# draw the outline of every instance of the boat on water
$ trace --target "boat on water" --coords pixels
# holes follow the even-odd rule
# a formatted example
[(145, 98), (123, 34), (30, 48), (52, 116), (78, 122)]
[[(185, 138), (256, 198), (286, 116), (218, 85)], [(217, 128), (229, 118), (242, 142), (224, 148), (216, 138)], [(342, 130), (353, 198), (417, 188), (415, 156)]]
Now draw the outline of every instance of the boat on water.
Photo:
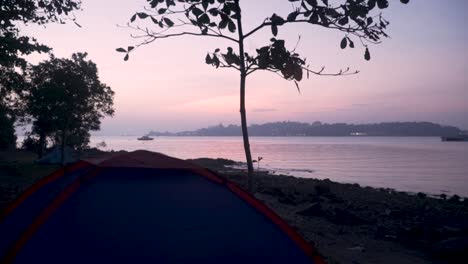
[(139, 138), (137, 138), (138, 140), (145, 141), (150, 141), (155, 139), (149, 136), (145, 135), (146, 136), (143, 136)]
[(468, 142), (468, 135), (459, 135), (457, 136), (445, 137), (441, 137), (442, 141), (453, 142)]

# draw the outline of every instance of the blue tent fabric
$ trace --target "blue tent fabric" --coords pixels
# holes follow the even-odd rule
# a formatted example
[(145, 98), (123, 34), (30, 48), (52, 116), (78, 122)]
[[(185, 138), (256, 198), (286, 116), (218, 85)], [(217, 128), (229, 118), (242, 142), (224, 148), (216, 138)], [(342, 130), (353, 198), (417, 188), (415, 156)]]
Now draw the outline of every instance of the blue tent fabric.
[[(306, 252), (283, 230), (267, 216), (230, 190), (226, 185), (202, 176), (195, 170), (172, 168), (125, 167), (111, 166), (105, 167), (91, 166), (68, 173), (38, 190), (16, 208), (0, 222), (0, 260), (6, 263), (212, 263), (311, 263), (320, 261), (318, 257), (313, 258)], [(37, 227), (31, 232), (24, 232), (28, 224)]]

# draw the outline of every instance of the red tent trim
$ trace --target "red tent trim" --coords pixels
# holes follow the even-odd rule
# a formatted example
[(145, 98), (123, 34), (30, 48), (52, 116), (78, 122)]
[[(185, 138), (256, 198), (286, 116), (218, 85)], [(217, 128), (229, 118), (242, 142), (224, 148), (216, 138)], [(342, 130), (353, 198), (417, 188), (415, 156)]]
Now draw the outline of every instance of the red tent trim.
[(46, 207), (43, 211), (24, 232), (18, 240), (8, 252), (1, 263), (12, 263), (16, 255), (32, 236), (49, 217), (69, 198), (78, 190), (82, 182), (89, 180), (96, 176), (106, 168), (118, 167), (141, 168), (170, 169), (180, 169), (186, 171), (190, 171), (215, 183), (223, 185), (236, 195), (269, 219), (284, 232), (300, 247), (303, 252), (313, 260), (316, 264), (325, 264), (324, 260), (312, 246), (295, 230), (291, 227), (278, 215), (259, 200), (249, 193), (231, 181), (214, 172), (189, 162), (167, 156), (159, 153), (155, 153), (147, 151), (137, 151), (130, 153), (125, 153), (111, 158), (93, 165), (91, 161), (80, 161), (70, 166), (60, 169), (39, 181), (28, 189), (6, 209), (0, 218), (0, 222), (18, 206), (35, 192), (41, 188), (65, 175), (66, 173), (75, 171), (81, 168), (90, 167), (94, 168), (81, 177), (79, 177), (59, 194), (50, 205)]
[[(16, 256), (26, 244), (30, 239), (37, 231), (52, 215), (63, 204), (80, 188), (82, 180), (81, 177), (78, 177), (59, 194), (35, 219), (26, 229), (19, 238), (12, 246), (7, 252), (4, 258), (1, 263), (9, 264), (14, 262)], [(96, 168), (86, 173), (85, 178), (89, 179), (96, 176), (102, 172), (103, 168)]]
[(48, 176), (41, 179), (29, 187), (18, 197), (14, 200), (1, 212), (0, 217), (0, 222), (2, 222), (6, 217), (8, 215), (16, 208), (22, 203), (26, 200), (37, 191), (48, 184), (53, 182), (61, 178), (67, 173), (76, 171), (93, 165), (89, 163), (84, 161), (79, 161), (75, 163), (61, 168), (60, 168)]

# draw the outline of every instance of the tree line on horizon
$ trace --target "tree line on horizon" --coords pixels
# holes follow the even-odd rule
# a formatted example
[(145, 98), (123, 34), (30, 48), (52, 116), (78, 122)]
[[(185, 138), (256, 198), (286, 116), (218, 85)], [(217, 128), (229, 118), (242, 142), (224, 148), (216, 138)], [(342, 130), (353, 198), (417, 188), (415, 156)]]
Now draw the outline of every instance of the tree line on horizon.
[[(453, 126), (445, 126), (429, 122), (389, 122), (369, 124), (323, 123), (318, 121), (311, 124), (298, 122), (285, 121), (281, 122), (273, 122), (262, 124), (253, 124), (249, 126), (249, 131), (251, 136), (351, 136), (355, 133), (361, 133), (356, 135), (377, 136), (451, 136), (460, 134), (462, 130)], [(242, 131), (240, 126), (231, 124), (225, 126), (219, 123), (219, 125), (198, 129), (193, 131), (171, 132), (160, 132), (150, 131), (149, 136), (242, 136)]]

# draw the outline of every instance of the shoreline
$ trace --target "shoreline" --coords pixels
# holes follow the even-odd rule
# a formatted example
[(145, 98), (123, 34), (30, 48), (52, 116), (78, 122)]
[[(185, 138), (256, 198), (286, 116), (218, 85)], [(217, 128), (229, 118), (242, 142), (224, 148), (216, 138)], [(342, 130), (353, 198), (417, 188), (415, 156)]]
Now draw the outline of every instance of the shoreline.
[[(309, 179), (283, 175), (273, 175), (265, 171), (258, 171), (255, 176), (255, 189), (253, 194), (284, 219), (323, 254), (328, 263), (462, 263), (468, 256), (464, 249), (468, 249), (468, 198), (462, 199), (454, 197), (437, 198), (421, 193), (415, 195), (384, 188), (363, 187), (358, 184), (339, 183), (328, 180)], [(0, 153), (0, 209), (36, 181), (54, 171), (59, 166), (51, 165), (46, 166), (34, 164), (35, 155), (25, 150), (5, 153)], [(230, 167), (240, 164), (232, 160), (202, 158), (189, 161), (217, 172), (245, 188), (246, 174), (243, 170)], [(87, 158), (101, 157), (112, 153), (92, 150), (81, 156)]]
[[(382, 191), (403, 193), (411, 195), (425, 196), (438, 199), (460, 199), (468, 199), (468, 195), (465, 196), (454, 193), (453, 194), (448, 191), (442, 191), (439, 193), (425, 192), (423, 191), (415, 192), (400, 190), (394, 188), (363, 185), (362, 183), (337, 181), (327, 178), (326, 179), (311, 177), (305, 177), (293, 175), (296, 172), (303, 172), (312, 173), (315, 171), (311, 169), (296, 169), (264, 168), (259, 169), (255, 167), (256, 174), (286, 177), (291, 177), (299, 179), (310, 179), (324, 181), (328, 181), (340, 184), (351, 185), (355, 185), (364, 188), (368, 188), (377, 189)], [(196, 158), (194, 159), (186, 159), (189, 161), (194, 161), (198, 164), (223, 173), (230, 173), (234, 172), (243, 173), (247, 173), (247, 166), (245, 162), (241, 162), (222, 158), (218, 158), (214, 159), (210, 158)], [(281, 172), (285, 170), (286, 174)]]
[[(468, 248), (468, 198), (462, 199), (456, 195), (450, 198), (431, 197), (423, 193), (411, 194), (383, 188), (363, 187), (358, 184), (341, 183), (325, 180), (300, 178), (286, 175), (273, 175), (261, 170), (255, 176), (255, 186), (254, 195), (272, 209), (297, 230), (324, 255), (328, 263), (461, 263), (468, 257), (466, 251), (457, 251), (456, 247)], [(239, 165), (235, 161), (223, 159), (200, 159), (188, 160), (215, 171), (246, 188), (245, 170), (234, 169), (228, 166)]]

